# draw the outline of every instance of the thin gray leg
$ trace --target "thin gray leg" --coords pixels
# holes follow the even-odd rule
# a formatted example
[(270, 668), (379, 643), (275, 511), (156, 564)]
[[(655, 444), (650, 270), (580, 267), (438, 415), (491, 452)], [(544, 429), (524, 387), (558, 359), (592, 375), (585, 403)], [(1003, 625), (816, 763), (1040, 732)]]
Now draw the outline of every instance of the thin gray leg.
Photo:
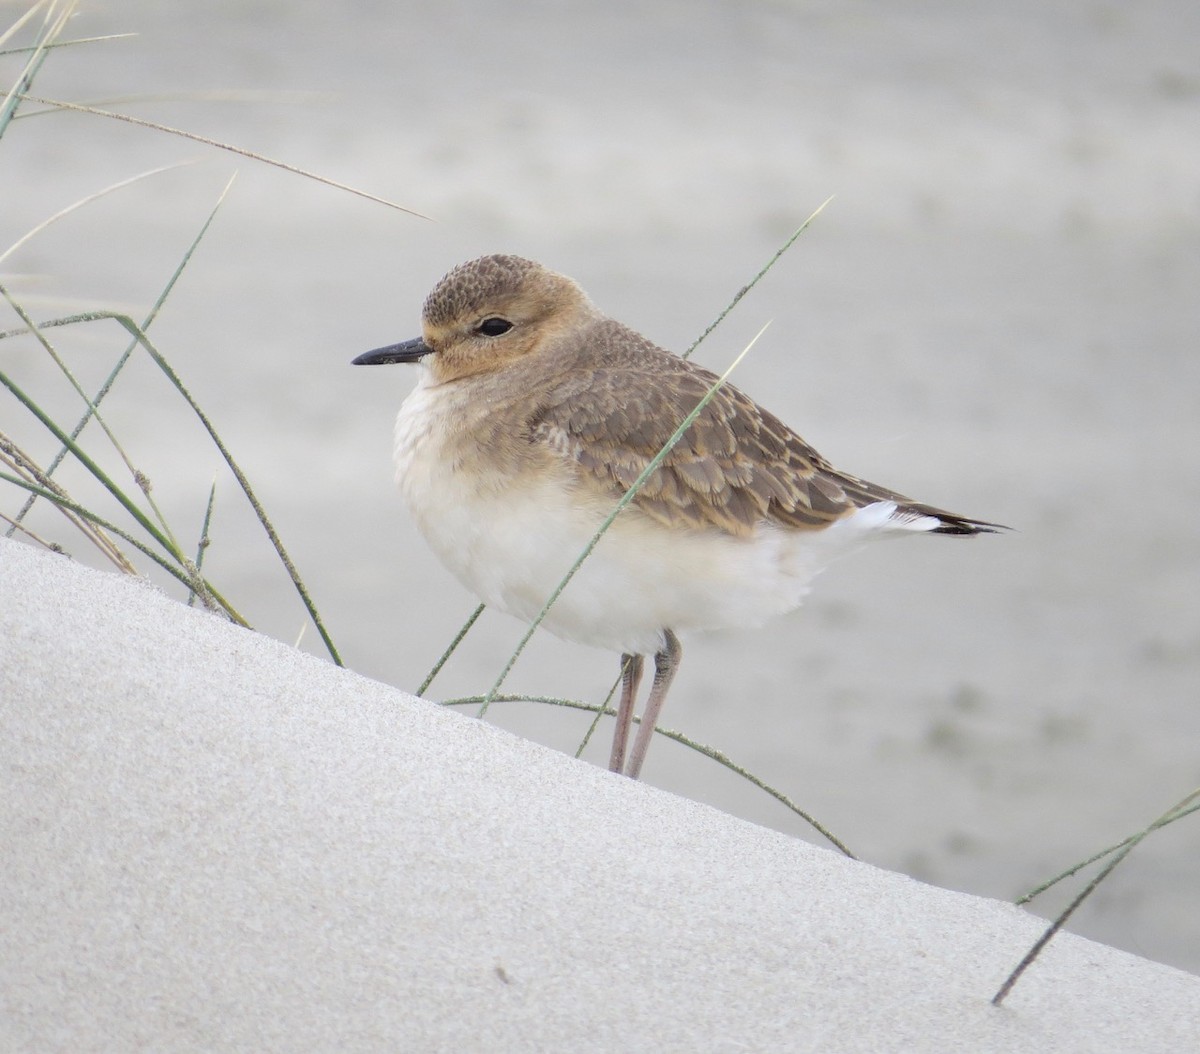
[(664, 648), (655, 655), (655, 674), (650, 694), (644, 710), (631, 757), (624, 773), (635, 780), (639, 777), (663, 704), (681, 660), (682, 650), (679, 640), (669, 629), (664, 629)]
[(643, 671), (643, 656), (626, 654), (621, 657), (622, 667), (622, 687), (612, 745), (609, 770), (620, 774), (624, 766), (626, 752), (633, 716), (634, 706)]

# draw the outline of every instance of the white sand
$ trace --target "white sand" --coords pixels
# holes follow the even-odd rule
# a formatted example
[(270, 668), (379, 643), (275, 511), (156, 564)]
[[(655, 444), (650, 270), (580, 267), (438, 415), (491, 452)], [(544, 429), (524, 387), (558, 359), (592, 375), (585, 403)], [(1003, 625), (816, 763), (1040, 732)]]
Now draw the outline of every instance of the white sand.
[(472, 1050), (1161, 1051), (1200, 1050), (1200, 978), (1067, 934), (1059, 936), (999, 1010), (988, 999), (1044, 926), (1010, 905), (925, 886), (608, 773), (345, 671), (165, 598), (150, 587), (0, 539), (0, 748), (3, 752), (2, 1050)]

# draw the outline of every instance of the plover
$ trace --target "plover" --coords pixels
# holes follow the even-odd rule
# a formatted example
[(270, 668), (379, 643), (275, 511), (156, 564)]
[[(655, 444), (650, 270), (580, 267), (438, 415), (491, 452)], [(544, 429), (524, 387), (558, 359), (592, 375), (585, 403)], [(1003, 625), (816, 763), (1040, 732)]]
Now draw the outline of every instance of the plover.
[[(512, 255), (490, 255), (459, 265), (441, 279), (423, 303), (422, 337), (367, 352), (352, 360), (359, 365), (420, 362), (420, 380), (398, 411), (394, 451), (397, 481), (417, 526), (443, 563), (486, 604), (531, 622), (617, 502), (718, 379), (714, 374), (658, 346), (600, 311), (572, 279)], [(732, 385), (723, 386), (617, 519), (548, 613), (543, 626), (561, 639), (622, 652), (622, 687), (609, 768), (637, 779), (682, 652), (677, 632), (756, 626), (799, 605), (813, 578), (830, 560), (874, 536), (911, 532), (966, 536), (995, 531), (999, 525), (950, 513), (837, 470), (792, 430)], [(653, 681), (632, 751), (625, 755), (646, 654), (656, 658)]]

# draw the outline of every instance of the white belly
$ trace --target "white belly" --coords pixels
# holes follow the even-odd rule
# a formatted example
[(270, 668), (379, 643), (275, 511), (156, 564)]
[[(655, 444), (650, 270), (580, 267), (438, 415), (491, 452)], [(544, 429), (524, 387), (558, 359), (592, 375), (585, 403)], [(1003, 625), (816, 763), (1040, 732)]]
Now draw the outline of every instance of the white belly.
[[(667, 528), (630, 507), (623, 511), (552, 607), (542, 626), (564, 639), (621, 652), (651, 654), (661, 647), (663, 629), (680, 632), (754, 626), (799, 605), (813, 577), (831, 560), (886, 525), (893, 505), (882, 502), (818, 532), (800, 532), (763, 523), (754, 536), (739, 538), (714, 529)], [(428, 384), (425, 377), (401, 407), (396, 426), (395, 459), (399, 486), (420, 531), (448, 569), (486, 604), (532, 622), (612, 508), (580, 495), (566, 465), (560, 474), (491, 472), (452, 456), (447, 427), (465, 407), (454, 393)]]

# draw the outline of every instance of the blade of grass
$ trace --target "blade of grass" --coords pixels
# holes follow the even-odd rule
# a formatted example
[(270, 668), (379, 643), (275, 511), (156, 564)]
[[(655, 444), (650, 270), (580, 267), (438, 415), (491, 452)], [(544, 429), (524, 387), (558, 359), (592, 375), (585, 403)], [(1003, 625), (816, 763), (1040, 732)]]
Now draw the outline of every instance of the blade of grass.
[[(689, 738), (680, 732), (656, 726), (655, 733), (677, 742), (715, 761), (768, 793), (834, 845), (840, 851), (852, 859), (858, 859), (846, 846), (823, 825), (784, 794), (730, 759), (723, 753)], [(557, 706), (589, 712), (598, 712), (600, 716), (616, 716), (614, 710), (609, 707), (582, 702), (551, 697), (506, 694), (493, 696), (492, 702), (529, 702)], [(483, 701), (484, 696), (472, 696), (443, 701), (442, 706), (465, 706), (476, 705)], [(634, 715), (635, 722), (640, 723), (640, 717)]]
[(1055, 919), (1017, 965), (991, 1000), (993, 1005), (999, 1006), (1007, 996), (1020, 978), (1054, 936), (1058, 933), (1073, 914), (1120, 863), (1152, 832), (1191, 810), (1192, 805), (1200, 796), (1199, 788), (1182, 799), (1144, 829), (1129, 839), (1124, 846)]
[(91, 114), (178, 136), (251, 159), (315, 181), (419, 218), (429, 220), (428, 216), (376, 195), (249, 150), (180, 129), (108, 110), (30, 95), (22, 92), (20, 97), (25, 100), (63, 110)]
[[(89, 98), (86, 102), (79, 104), (102, 108), (134, 104), (173, 102), (234, 102), (238, 103), (259, 102), (310, 105), (314, 102), (327, 100), (329, 93), (313, 90), (252, 90), (246, 89), (228, 90), (212, 89), (201, 91), (147, 92)], [(39, 116), (64, 115), (69, 112), (56, 107), (46, 107), (38, 109), (23, 108), (13, 120), (25, 120)]]
[[(210, 542), (209, 534), (215, 501), (215, 494), (217, 482), (216, 476), (214, 475), (206, 505), (205, 512), (201, 526), (200, 535), (197, 545), (196, 557), (193, 562), (198, 572), (202, 569), (204, 557)], [(192, 590), (189, 594), (187, 603), (189, 607), (193, 606), (196, 594)]]
[[(1060, 882), (1075, 875), (1080, 871), (1103, 858), (1128, 846), (1138, 835), (1132, 835), (1118, 843), (1101, 850), (1085, 860), (1079, 862), (1024, 894), (1014, 902), (1016, 906), (1024, 906), (1041, 894)], [(1200, 810), (1200, 801), (1180, 811), (1170, 813), (1151, 824), (1151, 830), (1166, 826)]]
[(481, 718), (485, 715), (491, 700), (496, 694), (536, 630), (544, 620), (553, 605), (612, 524), (691, 426), (766, 330), (768, 324), (761, 328), (726, 370), (709, 389), (694, 409), (680, 424), (664, 446), (642, 471), (598, 529), (572, 566), (566, 573), (527, 630), (499, 676), (485, 697), (477, 716)]
[(462, 640), (485, 610), (485, 606), (481, 602), (460, 629), (458, 633), (431, 670), (417, 690), (415, 694), (422, 697)]
[[(138, 33), (128, 32), (91, 37), (77, 38), (56, 42), (45, 45), (45, 50), (50, 50), (86, 44), (138, 37)], [(0, 57), (36, 51), (36, 45), (0, 50)], [(4, 36), (0, 36), (0, 42), (8, 38), (7, 32)]]
[(574, 754), (575, 759), (580, 758), (595, 732), (603, 716), (614, 712), (611, 708), (611, 703), (621, 685), (628, 663), (633, 660), (627, 657), (620, 672), (607, 693), (604, 701), (597, 709), (596, 715), (591, 722)]
[(8, 247), (0, 256), (0, 264), (35, 236), (59, 220), (71, 214), (80, 208), (97, 200), (117, 190), (122, 189), (149, 177), (171, 170), (194, 164), (193, 160), (164, 166), (144, 172), (112, 184), (77, 201), (61, 210), (35, 226)]
[(832, 194), (809, 215), (807, 219), (794, 231), (750, 281), (739, 290), (721, 312), (680, 357), (688, 359), (700, 345), (724, 320), (742, 300), (774, 266), (833, 200)]

